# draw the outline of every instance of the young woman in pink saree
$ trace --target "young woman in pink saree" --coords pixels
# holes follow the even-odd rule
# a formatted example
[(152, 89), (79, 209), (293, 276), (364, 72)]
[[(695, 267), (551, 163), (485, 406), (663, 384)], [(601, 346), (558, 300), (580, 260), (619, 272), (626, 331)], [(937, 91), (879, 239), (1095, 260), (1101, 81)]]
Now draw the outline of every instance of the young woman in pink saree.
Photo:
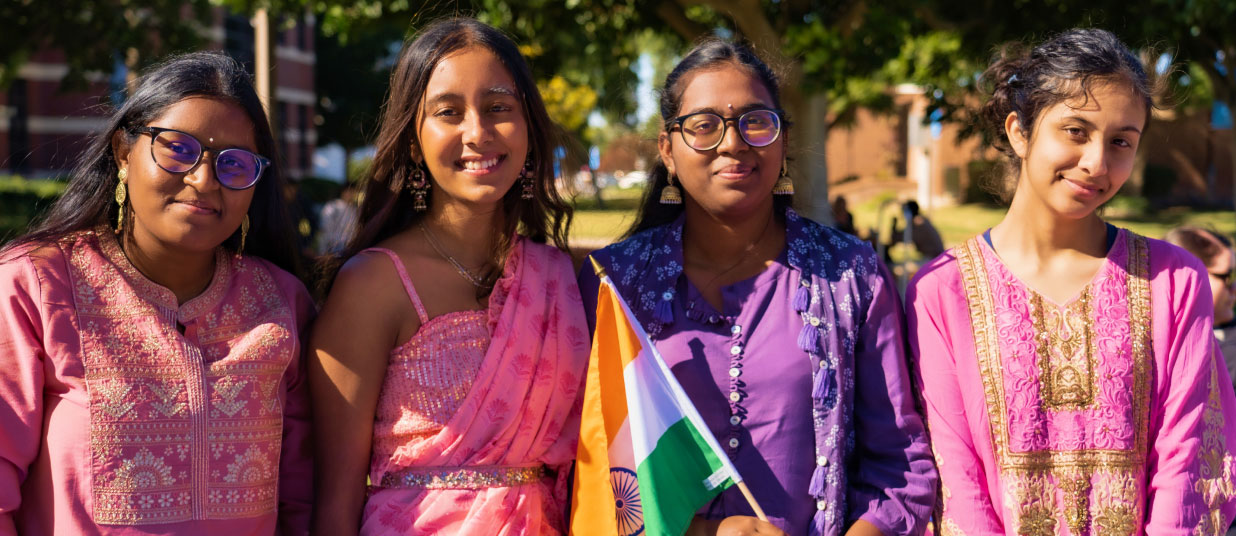
[(909, 328), (942, 487), (937, 519), (939, 534), (1224, 534), (1234, 513), (1232, 448), (1236, 445), (1236, 401), (1210, 331), (1212, 310), (1205, 272), (1198, 261), (1179, 248), (1104, 223), (1095, 212), (1129, 179), (1140, 137), (1150, 119), (1151, 94), (1142, 65), (1112, 33), (1095, 29), (1067, 31), (1024, 54), (999, 59), (984, 75), (995, 91), (983, 110), (1015, 178), (1008, 215), (998, 225), (937, 258), (921, 270), (907, 292)]
[(490, 535), (553, 534), (563, 531), (567, 472), (574, 453), (589, 338), (570, 258), (563, 252), (570, 212), (553, 187), (551, 124), (528, 69), (513, 43), (496, 30), (471, 19), (454, 19), (429, 25), (399, 56), (377, 143), (378, 149), (361, 209), (360, 232), (349, 244), (313, 335), (310, 367), (320, 471), (314, 529), (316, 534), (463, 534)]

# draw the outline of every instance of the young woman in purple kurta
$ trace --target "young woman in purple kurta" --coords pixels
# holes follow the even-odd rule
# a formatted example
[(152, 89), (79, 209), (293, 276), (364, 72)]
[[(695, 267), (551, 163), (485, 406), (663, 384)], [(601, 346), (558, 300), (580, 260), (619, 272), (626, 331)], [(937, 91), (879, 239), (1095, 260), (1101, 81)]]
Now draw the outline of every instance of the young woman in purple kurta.
[[(775, 75), (744, 46), (711, 40), (696, 47), (669, 75), (660, 107), (667, 127), (659, 139), (661, 157), (639, 218), (629, 238), (593, 254), (607, 270), (766, 513), (770, 522), (758, 522), (738, 489), (729, 489), (699, 511), (687, 534), (921, 534), (935, 496), (935, 475), (920, 415), (915, 411), (903, 345), (902, 318), (896, 289), (872, 250), (858, 239), (803, 218), (789, 208), (788, 182), (783, 174), (786, 150)], [(594, 312), (598, 282), (590, 266), (579, 273), (586, 309)], [(676, 190), (661, 194), (681, 182), (683, 204), (674, 204)]]
[(942, 486), (937, 522), (940, 534), (1225, 534), (1234, 509), (1232, 444), (1236, 441), (1236, 400), (1210, 330), (1212, 306), (1201, 263), (1177, 247), (1105, 224), (1095, 212), (1129, 177), (1140, 137), (1148, 123), (1151, 101), (1143, 66), (1112, 34), (1101, 30), (1071, 30), (1036, 47), (1028, 54), (999, 59), (984, 75), (995, 87), (984, 110), (1016, 179), (1007, 216), (996, 227), (937, 258), (921, 270), (907, 292), (909, 324)]

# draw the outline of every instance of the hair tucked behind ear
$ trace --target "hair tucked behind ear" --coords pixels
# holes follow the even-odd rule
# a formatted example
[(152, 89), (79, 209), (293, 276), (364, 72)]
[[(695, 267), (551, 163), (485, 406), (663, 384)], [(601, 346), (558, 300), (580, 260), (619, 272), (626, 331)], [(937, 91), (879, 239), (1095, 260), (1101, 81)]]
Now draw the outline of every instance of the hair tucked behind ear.
[(1006, 202), (1010, 200), (1022, 162), (1013, 150), (1005, 130), (1005, 119), (1015, 113), (1020, 127), (1029, 139), (1042, 111), (1062, 101), (1081, 96), (1089, 98), (1095, 85), (1111, 83), (1124, 84), (1144, 102), (1148, 124), (1157, 88), (1152, 88), (1141, 61), (1112, 33), (1099, 29), (1073, 29), (1058, 35), (1028, 50), (1022, 44), (1010, 44), (1001, 48), (980, 79), (990, 96), (981, 109), (981, 118), (991, 138), (994, 147), (1007, 157), (1008, 171), (1004, 176), (992, 178), (987, 188)]

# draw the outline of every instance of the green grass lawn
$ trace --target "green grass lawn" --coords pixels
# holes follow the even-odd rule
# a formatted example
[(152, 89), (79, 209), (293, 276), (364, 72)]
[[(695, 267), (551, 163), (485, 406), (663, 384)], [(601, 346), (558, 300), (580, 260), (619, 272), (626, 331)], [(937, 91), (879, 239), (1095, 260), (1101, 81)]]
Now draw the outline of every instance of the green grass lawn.
[(582, 194), (576, 197), (574, 219), (570, 232), (570, 238), (573, 243), (584, 243), (598, 247), (614, 240), (624, 233), (633, 222), (643, 190), (638, 188), (626, 189), (607, 188), (601, 193), (606, 207), (598, 208), (594, 197)]

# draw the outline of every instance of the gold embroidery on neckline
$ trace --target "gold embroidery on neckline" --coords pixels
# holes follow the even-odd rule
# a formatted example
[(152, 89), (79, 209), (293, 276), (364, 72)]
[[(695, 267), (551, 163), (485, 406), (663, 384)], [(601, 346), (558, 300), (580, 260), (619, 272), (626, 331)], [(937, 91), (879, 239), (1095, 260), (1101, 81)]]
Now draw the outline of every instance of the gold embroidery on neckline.
[[(969, 306), (975, 350), (988, 413), (991, 441), (1003, 488), (997, 499), (1016, 516), (1012, 524), (1018, 534), (1054, 534), (1060, 522), (1068, 525), (1072, 533), (1084, 532), (1087, 527), (1095, 534), (1131, 534), (1141, 523), (1144, 483), (1144, 466), (1148, 449), (1150, 380), (1153, 370), (1150, 325), (1148, 246), (1146, 239), (1126, 231), (1124, 236), (1127, 247), (1124, 280), (1128, 310), (1128, 330), (1131, 346), (1131, 405), (1134, 442), (1130, 450), (1090, 448), (1071, 450), (1036, 449), (1023, 452), (1012, 450), (1010, 442), (1010, 417), (1004, 384), (1006, 348), (1001, 347), (996, 318), (996, 303), (980, 237), (970, 240), (955, 250)], [(1031, 321), (1035, 323), (1036, 368), (1047, 362), (1057, 373), (1056, 378), (1045, 378), (1042, 368), (1039, 372), (1040, 406), (1046, 414), (1085, 409), (1094, 403), (1099, 392), (1093, 355), (1097, 350), (1094, 334), (1084, 335), (1085, 342), (1070, 342), (1071, 356), (1077, 358), (1078, 344), (1085, 344), (1092, 357), (1067, 360), (1076, 373), (1062, 379), (1051, 354), (1051, 337), (1039, 337), (1043, 327), (1051, 327), (1049, 319), (1036, 319), (1031, 310)], [(1092, 289), (1087, 289), (1084, 303), (1072, 304), (1091, 310)], [(1087, 315), (1085, 326), (1092, 327), (1093, 315)], [(1076, 369), (1084, 362), (1089, 371)], [(1046, 389), (1053, 389), (1049, 399)]]
[(1090, 295), (1091, 289), (1088, 284), (1075, 301), (1061, 308), (1052, 305), (1035, 291), (1027, 289), (1031, 296), (1030, 305), (1038, 355), (1040, 395), (1045, 405), (1054, 409), (1077, 409), (1093, 406), (1096, 388), (1094, 374), (1094, 338), (1091, 326), (1093, 315)]

